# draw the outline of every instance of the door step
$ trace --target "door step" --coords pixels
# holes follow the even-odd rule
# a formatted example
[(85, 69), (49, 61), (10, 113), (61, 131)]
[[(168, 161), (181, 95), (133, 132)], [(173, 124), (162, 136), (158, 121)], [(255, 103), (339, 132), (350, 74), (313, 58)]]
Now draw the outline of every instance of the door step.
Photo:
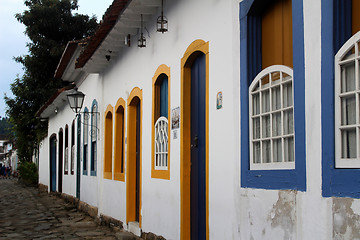
[(128, 231), (139, 237), (141, 237), (141, 229), (139, 227), (139, 222), (129, 222), (128, 225)]

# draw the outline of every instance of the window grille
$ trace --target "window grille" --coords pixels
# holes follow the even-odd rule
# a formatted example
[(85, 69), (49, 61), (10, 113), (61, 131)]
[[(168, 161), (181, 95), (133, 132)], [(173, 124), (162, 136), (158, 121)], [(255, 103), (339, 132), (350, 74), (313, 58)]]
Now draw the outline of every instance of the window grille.
[(250, 170), (269, 169), (295, 169), (294, 136), (293, 78), (293, 72), (291, 68), (280, 65), (274, 65), (265, 69), (256, 76), (249, 89), (250, 135)]
[(336, 168), (360, 168), (360, 148), (359, 144), (360, 134), (360, 120), (359, 116), (360, 100), (360, 54), (359, 50), (360, 32), (358, 32), (344, 44), (335, 57), (335, 96), (338, 96), (335, 99), (335, 107), (336, 145)]
[(72, 145), (71, 150), (71, 174), (74, 174), (74, 166), (75, 152), (75, 145)]
[(68, 147), (66, 147), (65, 150), (65, 159), (64, 163), (65, 165), (64, 169), (66, 174), (68, 173), (68, 169), (69, 165), (68, 166), (69, 151)]
[(164, 117), (159, 117), (155, 124), (155, 170), (167, 170), (168, 168), (168, 119)]

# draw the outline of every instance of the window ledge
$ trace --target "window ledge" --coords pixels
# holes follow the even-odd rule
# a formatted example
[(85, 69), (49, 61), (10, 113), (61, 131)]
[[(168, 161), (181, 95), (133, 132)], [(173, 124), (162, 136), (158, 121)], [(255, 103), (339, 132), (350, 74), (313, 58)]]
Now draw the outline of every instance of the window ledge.
[(121, 181), (123, 181), (124, 183), (125, 179), (125, 174), (124, 173), (116, 172), (114, 174), (114, 180)]
[(337, 159), (336, 162), (336, 168), (351, 168), (353, 169), (360, 168), (360, 158), (356, 158), (352, 159)]
[(263, 163), (253, 164), (255, 163), (250, 164), (250, 170), (270, 170), (285, 169), (292, 170), (290, 169), (295, 169), (295, 162), (282, 162), (278, 163)]
[(112, 177), (112, 172), (104, 172), (104, 179), (110, 179), (111, 181)]
[(170, 180), (170, 170), (157, 170), (153, 169), (151, 173), (151, 177), (154, 178), (162, 179), (166, 180)]

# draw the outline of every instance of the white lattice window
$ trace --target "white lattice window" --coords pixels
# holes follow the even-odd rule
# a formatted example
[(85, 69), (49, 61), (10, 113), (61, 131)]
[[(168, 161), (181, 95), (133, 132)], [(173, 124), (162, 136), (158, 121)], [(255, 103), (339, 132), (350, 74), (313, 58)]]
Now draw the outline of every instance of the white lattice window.
[(293, 103), (293, 72), (291, 68), (280, 65), (275, 65), (267, 68), (260, 72), (253, 81), (249, 88), (249, 116), (250, 156), (250, 170), (271, 169), (295, 169), (294, 136), (294, 119), (293, 114), (294, 110)]
[(68, 172), (69, 164), (68, 165), (69, 153), (69, 149), (67, 146), (65, 149), (65, 159), (64, 163), (65, 167), (64, 167), (66, 174)]
[(159, 117), (155, 124), (155, 170), (167, 170), (168, 168), (168, 119), (165, 117)]
[(338, 52), (335, 57), (335, 124), (336, 164), (336, 168), (360, 168), (360, 120), (359, 116), (360, 100), (360, 54), (359, 50), (360, 32), (358, 32), (346, 42)]
[(74, 166), (75, 152), (75, 145), (72, 145), (71, 150), (71, 174), (75, 173), (74, 172)]

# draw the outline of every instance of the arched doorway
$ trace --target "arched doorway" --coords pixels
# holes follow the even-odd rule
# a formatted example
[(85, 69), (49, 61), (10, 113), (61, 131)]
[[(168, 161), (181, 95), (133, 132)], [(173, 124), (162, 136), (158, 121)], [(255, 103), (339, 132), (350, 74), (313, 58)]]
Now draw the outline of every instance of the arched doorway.
[(142, 91), (138, 88), (134, 88), (131, 93), (128, 99), (128, 128), (127, 151), (127, 218), (127, 222), (138, 222), (141, 229), (141, 135), (142, 95)]
[(63, 129), (60, 129), (59, 134), (59, 148), (58, 146), (59, 152), (58, 169), (58, 191), (61, 192), (62, 192), (62, 180), (63, 162), (63, 146), (64, 148), (63, 141)]
[(57, 155), (56, 148), (56, 134), (53, 134), (50, 138), (50, 191), (55, 192), (56, 190), (56, 153)]
[(196, 40), (187, 49), (181, 61), (181, 75), (182, 73), (181, 82), (181, 144), (181, 239), (207, 239), (208, 235), (208, 143), (208, 100), (209, 44), (201, 40)]

